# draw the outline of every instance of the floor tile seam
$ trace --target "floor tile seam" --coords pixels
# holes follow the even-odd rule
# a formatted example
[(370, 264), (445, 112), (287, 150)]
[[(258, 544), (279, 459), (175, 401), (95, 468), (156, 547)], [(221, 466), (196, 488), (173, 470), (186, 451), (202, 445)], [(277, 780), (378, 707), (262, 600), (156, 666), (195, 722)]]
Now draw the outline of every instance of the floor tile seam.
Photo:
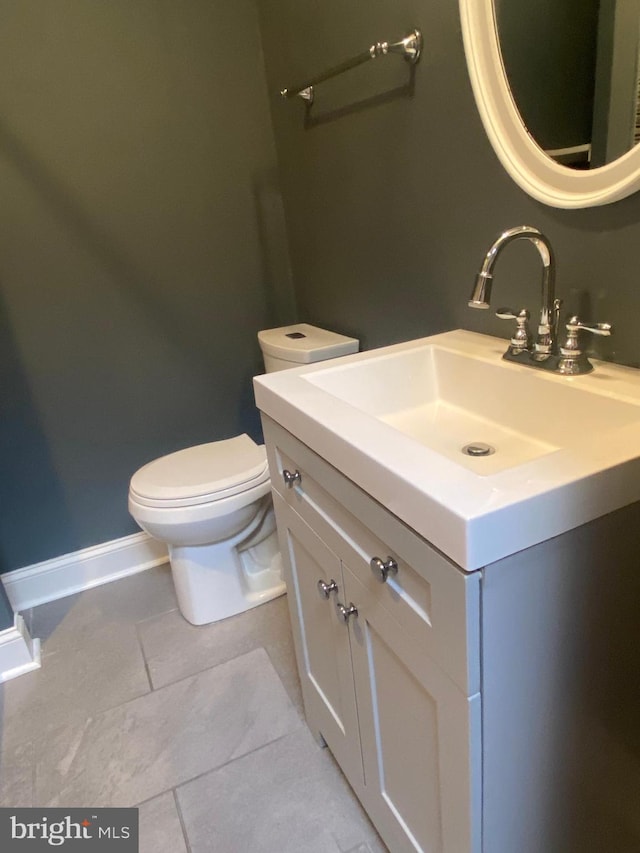
[(150, 692), (155, 692), (155, 689), (152, 678), (149, 665), (140, 633), (139, 626), (139, 622), (134, 624), (135, 633), (142, 658), (145, 671), (150, 690)]
[[(28, 609), (31, 611), (30, 619), (31, 623), (30, 632), (33, 636), (40, 630), (36, 611), (41, 607), (45, 607), (50, 604), (54, 604), (67, 598), (75, 598), (78, 600), (74, 603), (79, 603), (84, 595), (101, 589), (119, 581), (127, 580), (130, 576), (129, 575), (122, 577), (114, 578), (96, 586), (81, 590), (50, 602), (44, 602)], [(134, 619), (130, 621), (134, 624), (137, 624), (165, 615), (178, 609), (177, 602), (168, 607), (161, 606), (141, 619)], [(160, 567), (166, 564), (162, 564), (158, 567), (151, 567), (151, 569)], [(43, 640), (43, 647), (47, 641)], [(102, 612), (101, 617), (106, 616)]]
[[(276, 661), (270, 650), (278, 644), (261, 642), (260, 645), (256, 645), (230, 657), (218, 661), (211, 666), (206, 666), (200, 667), (191, 671), (186, 675), (182, 675), (176, 679), (156, 684), (157, 676), (154, 678), (151, 668), (153, 664), (148, 662), (146, 655), (143, 647), (143, 654), (148, 665), (148, 670), (153, 690), (159, 690), (172, 684), (176, 684), (180, 681), (193, 675), (198, 675), (208, 671), (224, 664), (236, 660), (241, 657), (261, 649), (265, 652), (274, 671), (277, 676), (279, 681), (293, 706), (297, 708), (296, 703), (278, 669)], [(299, 673), (295, 672), (298, 677), (298, 683), (300, 683)]]
[(177, 605), (166, 610), (162, 610), (148, 615), (141, 619), (135, 620), (135, 626), (146, 624), (144, 623), (166, 616), (179, 610)]
[[(263, 646), (256, 646), (231, 658), (219, 661), (212, 666), (197, 670), (193, 672), (181, 676), (174, 681), (171, 681), (156, 687), (152, 687), (152, 692), (156, 693), (185, 681), (190, 678), (197, 677), (216, 669), (221, 666), (229, 664), (245, 656), (260, 650), (267, 651)], [(280, 682), (282, 681), (270, 658), (269, 662)], [(285, 692), (289, 701), (292, 705), (294, 704), (290, 698), (288, 693), (285, 688)]]
[[(158, 686), (154, 685), (152, 675), (143, 649), (140, 643), (142, 657), (149, 685), (148, 689), (117, 704), (91, 710), (81, 717), (71, 722), (66, 722), (54, 727), (48, 732), (43, 732), (36, 738), (29, 736), (9, 736), (7, 743), (0, 746), (0, 750), (22, 747), (32, 743), (34, 751), (33, 760), (35, 769), (36, 762), (35, 746), (45, 735), (48, 741), (58, 733), (70, 727), (76, 728), (83, 725), (89, 720), (96, 719), (117, 709), (187, 680), (204, 674), (218, 667), (232, 662), (246, 655), (262, 649), (266, 652), (279, 683), (296, 712), (298, 719), (304, 722), (305, 718), (302, 710), (297, 707), (284, 682), (277, 671), (266, 647), (259, 646), (217, 663), (210, 667), (186, 674), (177, 679)], [(2, 724), (0, 720), (0, 745), (2, 732)]]
[(301, 726), (296, 726), (295, 728), (273, 739), (218, 764), (215, 764), (192, 777), (178, 782), (164, 791), (155, 793), (141, 803), (146, 803), (170, 791), (174, 791), (176, 800), (179, 803), (179, 790), (187, 785), (199, 780), (208, 775), (219, 771), (231, 765), (284, 740), (300, 731)]
[[(34, 748), (34, 775), (38, 764), (35, 753), (35, 744), (45, 736), (48, 742), (59, 733), (70, 727), (76, 729), (80, 726), (86, 727), (88, 721), (98, 721), (106, 714), (117, 710), (154, 694), (159, 694), (164, 690), (187, 680), (198, 676), (215, 669), (222, 664), (218, 664), (206, 670), (186, 676), (176, 681), (159, 688), (150, 690), (117, 704), (104, 709), (96, 710), (77, 720), (72, 723), (66, 723), (56, 727), (50, 731), (42, 734), (37, 741), (33, 740)], [(197, 776), (179, 783), (178, 787), (204, 775), (219, 769), (256, 751), (289, 735), (291, 731), (286, 733), (224, 763), (207, 769)], [(297, 724), (304, 723), (303, 719), (283, 686), (283, 688), (287, 701), (295, 712)], [(36, 788), (37, 776), (34, 782), (34, 797)], [(15, 742), (11, 746), (23, 745), (24, 742), (19, 744)], [(258, 649), (254, 649), (245, 654), (250, 654)], [(297, 725), (293, 731), (297, 731), (299, 726)], [(150, 799), (160, 794), (154, 794)], [(244, 656), (239, 654), (238, 658)], [(230, 660), (223, 663), (230, 663)]]
[[(219, 666), (230, 663), (246, 655), (261, 649), (267, 654), (270, 663), (279, 681), (283, 687), (289, 699), (295, 707), (295, 704), (291, 698), (285, 684), (280, 675), (268, 650), (267, 645), (256, 645), (230, 657), (222, 660), (218, 660), (215, 664), (192, 670), (188, 675), (181, 675), (178, 679), (165, 682), (157, 685), (153, 684), (153, 689), (157, 691), (163, 688), (192, 676), (200, 675), (214, 669)], [(153, 676), (151, 675), (152, 684), (154, 681)]]
[(170, 786), (165, 789), (146, 798), (137, 802), (130, 807), (139, 808), (146, 805), (156, 799), (172, 792), (175, 790), (175, 786)]
[[(94, 709), (92, 713), (89, 713), (83, 721), (86, 722), (86, 719), (94, 718), (115, 710), (132, 702), (138, 701), (146, 696), (151, 695), (154, 691), (150, 689), (145, 689), (145, 691), (122, 702), (120, 702), (114, 705), (110, 705), (104, 708)], [(59, 728), (63, 728), (66, 726), (62, 726)]]
[[(102, 708), (94, 709), (76, 720), (56, 726), (48, 732), (43, 732), (36, 740), (32, 739), (34, 745), (44, 737), (50, 740), (59, 733), (70, 727), (76, 728), (84, 725), (90, 720), (97, 720), (105, 715), (118, 709), (139, 701), (146, 697), (159, 693), (180, 683), (208, 672), (230, 661), (226, 661), (221, 664), (217, 664), (206, 670), (184, 676), (177, 680), (157, 688), (151, 688), (122, 702)], [(22, 741), (21, 739), (9, 741), (11, 747), (21, 746), (29, 742), (28, 738)], [(249, 654), (256, 650), (252, 650), (246, 654)], [(287, 693), (287, 700), (291, 701)]]
[(192, 849), (190, 841), (187, 827), (182, 810), (181, 804), (180, 804), (176, 787), (172, 788), (173, 799), (178, 816), (187, 852), (188, 853), (192, 853)]
[(168, 794), (171, 794), (173, 799), (187, 850), (187, 853), (192, 853), (187, 830), (180, 804), (178, 800), (176, 787), (174, 786), (166, 789), (143, 800), (136, 803), (133, 808), (139, 809), (155, 800)]
[[(295, 704), (278, 670), (274, 657), (271, 653), (270, 648), (275, 648), (279, 641), (275, 641), (272, 643), (260, 642), (260, 644), (239, 652), (231, 657), (219, 660), (211, 666), (205, 665), (196, 669), (192, 670), (187, 675), (182, 675), (178, 678), (169, 680), (162, 683), (155, 683), (159, 680), (152, 673), (153, 662), (148, 659), (144, 646), (144, 641), (140, 632), (139, 633), (140, 641), (145, 659), (149, 667), (149, 672), (153, 690), (158, 690), (162, 688), (191, 676), (203, 673), (218, 666), (236, 659), (252, 652), (260, 648), (264, 650), (267, 655), (272, 666), (290, 699), (295, 707)], [(154, 619), (163, 617), (173, 613), (179, 612), (179, 608), (176, 607), (171, 610), (138, 621), (136, 625), (141, 626)], [(200, 627), (211, 627), (209, 626), (197, 626)], [(210, 623), (211, 626), (216, 623)]]
[[(141, 620), (136, 621), (127, 619), (120, 622), (107, 620), (104, 613), (100, 615), (92, 621), (89, 643), (83, 637), (83, 628), (79, 631), (80, 636), (76, 637), (76, 630), (74, 629), (70, 638), (64, 640), (50, 651), (48, 649), (48, 643), (51, 638), (55, 638), (57, 625), (46, 638), (40, 637), (41, 647), (41, 657), (43, 662), (55, 656), (66, 656), (84, 653), (91, 641), (95, 640), (96, 636), (103, 632), (108, 635), (115, 633), (120, 635), (123, 629), (132, 628), (138, 636), (137, 626)], [(137, 642), (142, 646), (139, 637)]]
[[(168, 793), (173, 792), (175, 800), (179, 809), (179, 814), (182, 818), (181, 806), (179, 800), (179, 793), (180, 789), (211, 774), (219, 771), (239, 761), (289, 738), (296, 734), (300, 731), (301, 726), (296, 726), (296, 728), (258, 746), (219, 764), (216, 764), (188, 779), (183, 780), (172, 786), (161, 791), (154, 792), (152, 795), (130, 807), (138, 808)], [(34, 771), (34, 787), (35, 785), (35, 779), (36, 767), (34, 762), (33, 773)], [(190, 844), (187, 837), (186, 839), (188, 848), (190, 851)], [(35, 786), (34, 788), (34, 799), (35, 797)]]
[(298, 733), (301, 727), (296, 727), (295, 729), (253, 748), (222, 763), (205, 770), (191, 778), (178, 783), (172, 790), (175, 790), (176, 796), (178, 800), (181, 789), (211, 774), (219, 771), (270, 747)]

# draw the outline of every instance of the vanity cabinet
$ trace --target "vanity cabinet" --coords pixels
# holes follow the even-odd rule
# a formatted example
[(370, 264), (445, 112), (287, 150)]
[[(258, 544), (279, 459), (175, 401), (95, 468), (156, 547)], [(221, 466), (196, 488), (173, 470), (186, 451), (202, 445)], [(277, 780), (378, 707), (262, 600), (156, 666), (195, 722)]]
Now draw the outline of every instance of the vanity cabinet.
[[(328, 745), (391, 851), (480, 852), (480, 736), (478, 575), (466, 575), (283, 428), (264, 418), (279, 535), (286, 575), (295, 645), (308, 725)], [(373, 573), (371, 559), (378, 559)]]
[[(263, 420), (295, 645), (308, 725), (330, 748), (391, 853), (636, 853), (640, 848), (640, 738), (640, 657), (637, 653), (640, 576), (637, 562), (640, 506), (637, 502), (472, 572), (463, 571), (309, 447), (263, 413)], [(397, 565), (382, 583), (379, 564)]]
[[(591, 375), (561, 378), (501, 360), (504, 341), (458, 330), (346, 357), (328, 365), (306, 365), (253, 380), (262, 416), (306, 712), (311, 729), (325, 739), (392, 853), (638, 853), (640, 849), (640, 567), (640, 385), (636, 370), (601, 363)], [(484, 441), (497, 449), (483, 460), (460, 453), (470, 441)]]

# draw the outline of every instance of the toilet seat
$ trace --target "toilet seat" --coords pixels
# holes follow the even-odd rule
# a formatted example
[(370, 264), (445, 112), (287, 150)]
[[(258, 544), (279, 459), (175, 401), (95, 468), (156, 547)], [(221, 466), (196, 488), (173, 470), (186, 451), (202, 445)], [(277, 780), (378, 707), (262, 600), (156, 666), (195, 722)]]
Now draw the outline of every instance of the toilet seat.
[(157, 459), (140, 468), (133, 477), (130, 484), (130, 497), (139, 505), (147, 507), (176, 508), (208, 504), (247, 492), (251, 492), (269, 481), (268, 465), (264, 446), (255, 444), (248, 435), (243, 434), (234, 438), (190, 447)]

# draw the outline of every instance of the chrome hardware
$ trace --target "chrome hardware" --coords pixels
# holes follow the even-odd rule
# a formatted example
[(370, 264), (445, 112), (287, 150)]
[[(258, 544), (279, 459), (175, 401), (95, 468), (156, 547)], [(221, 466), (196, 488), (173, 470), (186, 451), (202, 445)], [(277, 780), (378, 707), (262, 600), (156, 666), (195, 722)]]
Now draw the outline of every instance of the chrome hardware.
[[(539, 253), (543, 266), (540, 320), (538, 326), (532, 362), (544, 361), (556, 351), (557, 327), (561, 302), (555, 298), (555, 261), (551, 244), (544, 234), (534, 227), (524, 225), (509, 229), (501, 234), (488, 250), (476, 279), (468, 305), (473, 308), (488, 309), (490, 302), (494, 265), (503, 248), (516, 239), (527, 239), (535, 245)], [(515, 353), (510, 350), (504, 356), (519, 356), (518, 363), (530, 363), (522, 357), (522, 349)]]
[(593, 367), (579, 346), (578, 335), (581, 330), (602, 336), (610, 336), (613, 330), (611, 324), (607, 323), (586, 324), (580, 321), (578, 317), (573, 315), (566, 324), (567, 336), (566, 341), (560, 348), (560, 355), (557, 368), (558, 372), (564, 375), (581, 375), (592, 371)]
[(287, 488), (293, 488), (295, 484), (301, 482), (301, 473), (297, 470), (293, 473), (286, 469), (285, 468), (282, 472), (284, 483)]
[(388, 579), (389, 575), (395, 575), (398, 571), (398, 564), (392, 557), (388, 557), (386, 561), (384, 561), (378, 557), (373, 557), (370, 561), (370, 567), (375, 576), (381, 583), (385, 583)]
[(486, 457), (495, 453), (495, 448), (488, 444), (483, 442), (475, 442), (466, 445), (461, 449), (464, 454), (474, 458)]
[(597, 335), (606, 336), (610, 336), (612, 329), (612, 325), (608, 323), (587, 324), (580, 321), (578, 317), (574, 315), (569, 320), (566, 325), (569, 336), (576, 335), (579, 330), (583, 330)]
[(499, 308), (495, 315), (500, 319), (516, 319), (516, 329), (510, 341), (510, 353), (515, 354), (530, 350), (532, 345), (532, 338), (529, 329), (528, 323), (530, 315), (528, 310), (524, 308), (516, 314), (511, 308)]
[(406, 37), (395, 43), (377, 42), (361, 53), (320, 74), (307, 82), (282, 89), (280, 93), (285, 100), (297, 96), (306, 100), (309, 106), (313, 103), (314, 95), (313, 87), (327, 80), (352, 69), (379, 56), (385, 56), (393, 53), (401, 55), (410, 65), (415, 65), (420, 59), (423, 43), (423, 38), (420, 30), (416, 29), (409, 33)]
[(331, 579), (328, 584), (322, 579), (319, 579), (317, 583), (317, 587), (320, 593), (325, 599), (329, 599), (332, 592), (338, 592), (338, 585), (333, 578)]
[(560, 316), (560, 310), (562, 306), (562, 299), (556, 298), (553, 302), (552, 314), (553, 318), (553, 328), (554, 340), (558, 341), (558, 331)]
[(348, 623), (350, 616), (358, 616), (358, 611), (354, 604), (350, 603), (348, 607), (339, 602), (336, 603), (336, 608), (338, 615), (345, 624)]
[[(308, 106), (310, 106), (313, 104), (315, 97), (314, 87), (311, 85), (297, 92), (297, 95), (302, 99), (307, 102)], [(289, 97), (284, 94), (287, 90), (283, 90), (282, 95), (284, 97)]]

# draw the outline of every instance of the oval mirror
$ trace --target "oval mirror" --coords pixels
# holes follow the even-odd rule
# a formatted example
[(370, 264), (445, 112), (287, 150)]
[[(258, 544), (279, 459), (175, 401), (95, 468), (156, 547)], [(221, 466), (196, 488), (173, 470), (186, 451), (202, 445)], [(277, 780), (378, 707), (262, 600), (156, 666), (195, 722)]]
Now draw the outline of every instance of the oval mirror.
[(640, 0), (545, 0), (536, 4), (520, 0), (459, 0), (466, 58), (473, 90), (485, 130), (503, 166), (520, 187), (536, 199), (554, 207), (575, 209), (614, 202), (640, 189), (640, 101), (639, 94)]

